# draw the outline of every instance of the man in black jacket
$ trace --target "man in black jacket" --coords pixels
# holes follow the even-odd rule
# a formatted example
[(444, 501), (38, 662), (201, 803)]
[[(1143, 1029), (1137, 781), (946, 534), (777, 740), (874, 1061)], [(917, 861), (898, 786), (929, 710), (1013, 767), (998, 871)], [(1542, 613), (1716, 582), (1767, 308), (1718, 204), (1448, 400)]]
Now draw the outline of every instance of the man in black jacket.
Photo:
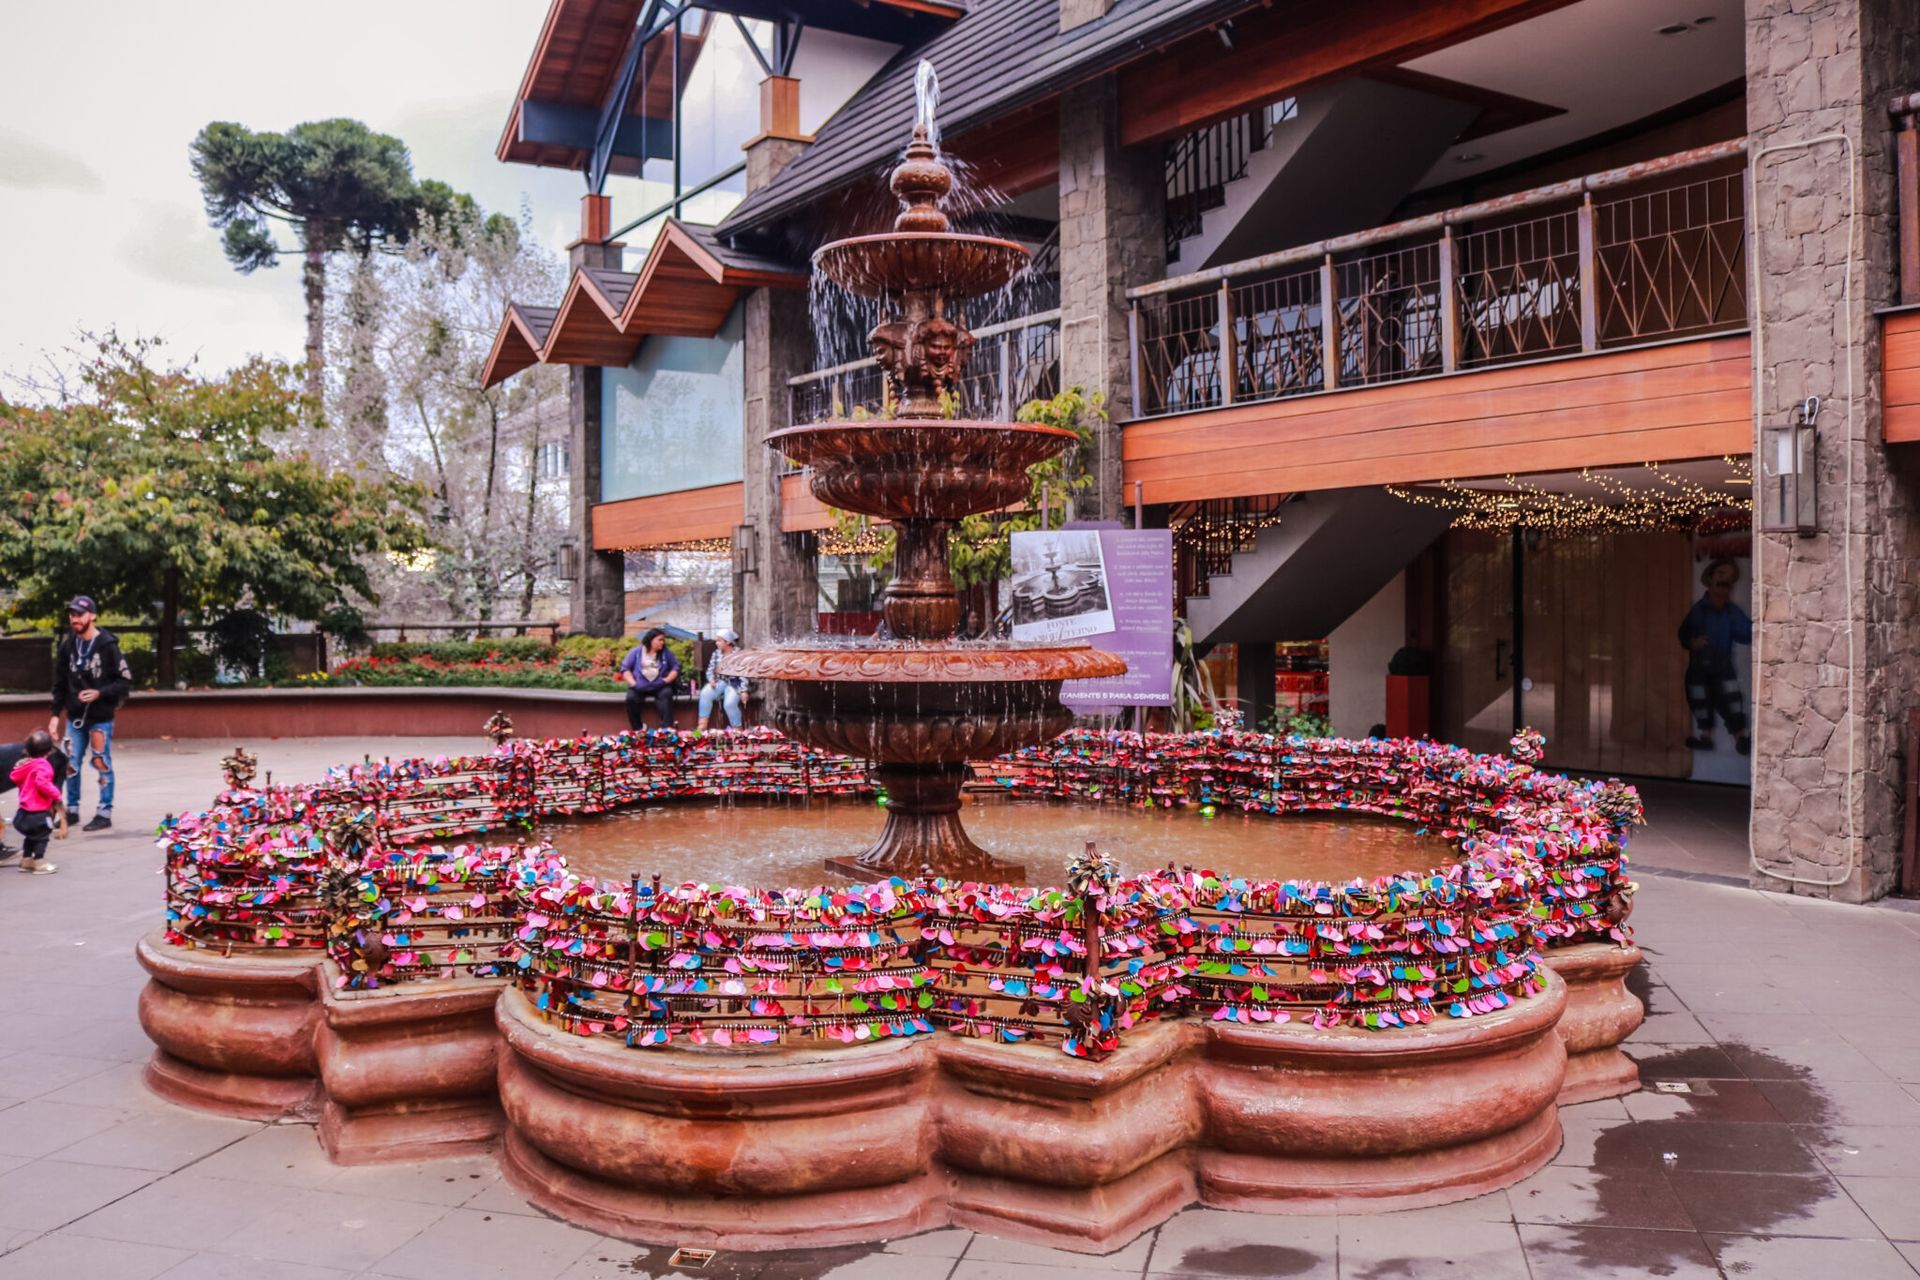
[(114, 794), (111, 748), (116, 710), (131, 690), (131, 673), (114, 634), (97, 626), (95, 603), (88, 595), (78, 595), (67, 605), (70, 633), (62, 639), (55, 654), (52, 693), (53, 712), (48, 729), (58, 743), (64, 741), (72, 766), (66, 779), (66, 806), (69, 813), (77, 815), (80, 803), (81, 759), (88, 761), (100, 777), (95, 816), (81, 829), (91, 832), (110, 828)]

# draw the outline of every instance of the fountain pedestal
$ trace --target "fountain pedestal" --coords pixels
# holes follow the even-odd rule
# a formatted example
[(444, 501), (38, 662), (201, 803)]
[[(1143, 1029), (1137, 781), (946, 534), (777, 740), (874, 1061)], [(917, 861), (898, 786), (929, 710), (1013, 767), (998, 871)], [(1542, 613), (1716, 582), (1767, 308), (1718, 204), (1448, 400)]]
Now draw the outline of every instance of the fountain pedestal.
[(882, 323), (869, 334), (870, 347), (885, 376), (890, 418), (793, 426), (768, 435), (769, 447), (810, 468), (811, 489), (824, 505), (889, 522), (896, 533), (895, 573), (882, 605), (894, 644), (865, 647), (786, 646), (727, 655), (721, 670), (771, 684), (772, 721), (786, 734), (814, 746), (870, 759), (887, 794), (887, 824), (875, 844), (858, 856), (829, 860), (828, 870), (857, 879), (933, 874), (958, 879), (1012, 881), (1024, 878), (1024, 868), (996, 860), (967, 836), (959, 815), (966, 764), (1052, 739), (1072, 722), (1058, 700), (1063, 680), (1123, 675), (1124, 661), (1081, 645), (1038, 647), (952, 641), (960, 611), (948, 559), (948, 537), (956, 521), (1028, 502), (1033, 488), (1028, 469), (1078, 442), (1072, 429), (1040, 424), (973, 421), (959, 418), (962, 378), (974, 338), (948, 316), (950, 302), (1002, 288), (1027, 265), (1027, 252), (1014, 242), (953, 232), (938, 202), (952, 186), (922, 120), (890, 184), (903, 203), (893, 233), (826, 244), (813, 257), (817, 272), (849, 291), (897, 302), (902, 317)]

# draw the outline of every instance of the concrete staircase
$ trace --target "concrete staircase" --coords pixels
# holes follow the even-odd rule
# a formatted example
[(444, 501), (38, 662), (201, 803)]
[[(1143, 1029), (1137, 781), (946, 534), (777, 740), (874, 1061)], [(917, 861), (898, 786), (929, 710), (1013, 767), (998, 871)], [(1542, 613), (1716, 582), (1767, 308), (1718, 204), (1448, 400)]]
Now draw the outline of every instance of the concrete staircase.
[(1201, 230), (1170, 247), (1179, 271), (1192, 271), (1384, 222), (1409, 190), (1476, 115), (1477, 107), (1401, 86), (1356, 79), (1298, 98), (1292, 113), (1275, 122), (1263, 146), (1247, 155), (1245, 173), (1223, 184), (1220, 204), (1201, 215)]
[(1215, 574), (1208, 580), (1208, 595), (1190, 598), (1186, 615), (1199, 644), (1323, 639), (1361, 607), (1449, 525), (1449, 513), (1400, 500), (1379, 487), (1312, 492), (1284, 505), (1280, 524), (1259, 531), (1252, 550), (1234, 555), (1231, 572)]

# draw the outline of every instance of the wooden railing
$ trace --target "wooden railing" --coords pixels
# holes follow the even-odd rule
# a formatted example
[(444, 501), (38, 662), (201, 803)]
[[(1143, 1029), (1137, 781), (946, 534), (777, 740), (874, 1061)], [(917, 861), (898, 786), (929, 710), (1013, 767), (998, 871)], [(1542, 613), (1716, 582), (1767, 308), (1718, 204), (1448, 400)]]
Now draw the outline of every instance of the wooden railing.
[(1897, 236), (1899, 275), (1899, 300), (1902, 305), (1920, 304), (1920, 91), (1895, 98), (1888, 108), (1895, 125), (1895, 162), (1897, 193)]
[[(1745, 328), (1746, 324), (1744, 169), (1727, 171), (1745, 152), (1745, 140), (1732, 141), (1129, 289), (1132, 391), (1136, 418), (1171, 414)], [(1712, 166), (1721, 171), (1676, 182), (1670, 175)]]

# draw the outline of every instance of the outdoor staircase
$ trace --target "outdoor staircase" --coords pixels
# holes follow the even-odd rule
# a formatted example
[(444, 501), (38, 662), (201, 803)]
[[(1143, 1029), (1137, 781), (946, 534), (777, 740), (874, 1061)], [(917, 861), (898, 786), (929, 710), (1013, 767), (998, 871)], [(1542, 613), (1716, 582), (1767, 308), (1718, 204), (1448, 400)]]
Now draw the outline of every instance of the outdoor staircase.
[(1169, 142), (1166, 154), (1168, 262), (1187, 272), (1318, 239), (1385, 220), (1478, 112), (1474, 106), (1399, 85), (1355, 79), (1226, 120)]
[(1361, 607), (1448, 527), (1450, 513), (1400, 499), (1380, 488), (1357, 488), (1301, 494), (1275, 508), (1278, 519), (1253, 533), (1251, 549), (1232, 553), (1229, 568), (1209, 575), (1203, 594), (1188, 594), (1184, 610), (1197, 644), (1323, 639)]

